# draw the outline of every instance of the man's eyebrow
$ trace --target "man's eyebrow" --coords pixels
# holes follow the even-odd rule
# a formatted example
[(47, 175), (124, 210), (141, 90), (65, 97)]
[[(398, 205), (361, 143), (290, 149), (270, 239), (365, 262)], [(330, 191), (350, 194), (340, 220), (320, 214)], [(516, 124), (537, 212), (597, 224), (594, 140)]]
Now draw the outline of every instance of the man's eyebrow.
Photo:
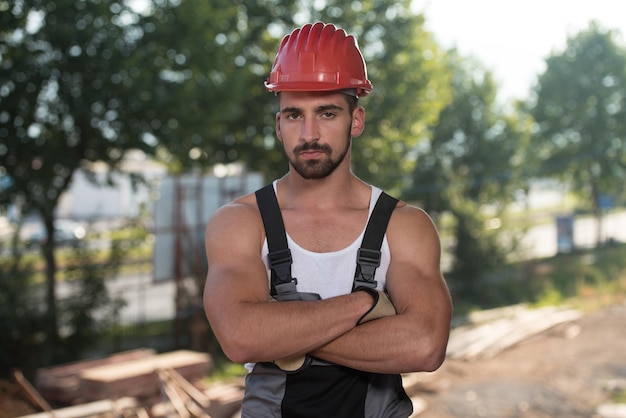
[(291, 106), (292, 107), (286, 107), (281, 109), (280, 112), (283, 113), (300, 113), (301, 111), (301, 109), (300, 108)]
[[(326, 105), (321, 105), (315, 108), (315, 111), (318, 113), (325, 112), (331, 110), (341, 110), (345, 109), (342, 106), (333, 104), (328, 104)], [(298, 107), (293, 106), (289, 106), (284, 108), (279, 112), (284, 113), (302, 113), (302, 109)]]
[(338, 105), (333, 104), (329, 104), (327, 105), (322, 105), (316, 108), (317, 113), (318, 112), (322, 112), (330, 110), (343, 110), (343, 107)]

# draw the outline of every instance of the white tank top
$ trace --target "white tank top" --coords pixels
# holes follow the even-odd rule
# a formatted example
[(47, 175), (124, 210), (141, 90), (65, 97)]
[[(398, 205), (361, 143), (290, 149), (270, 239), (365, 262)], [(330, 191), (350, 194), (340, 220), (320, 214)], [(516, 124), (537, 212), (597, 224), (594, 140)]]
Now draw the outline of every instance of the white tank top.
[[(356, 261), (357, 251), (360, 247), (367, 223), (366, 221), (360, 234), (353, 243), (338, 251), (320, 253), (307, 250), (301, 247), (292, 239), (287, 230), (287, 241), (294, 261), (291, 267), (292, 277), (297, 278), (297, 292), (317, 293), (323, 299), (350, 293), (352, 288), (356, 267)], [(390, 262), (390, 253), (387, 239), (385, 235), (381, 249), (381, 263), (374, 274), (378, 289), (384, 289), (387, 270)], [(382, 191), (378, 188), (371, 186), (372, 191), (370, 200), (368, 221), (375, 204)], [(272, 278), (267, 259), (268, 252), (267, 239), (265, 239), (262, 251), (262, 258), (265, 263), (269, 281)], [(276, 180), (273, 188), (276, 192)]]

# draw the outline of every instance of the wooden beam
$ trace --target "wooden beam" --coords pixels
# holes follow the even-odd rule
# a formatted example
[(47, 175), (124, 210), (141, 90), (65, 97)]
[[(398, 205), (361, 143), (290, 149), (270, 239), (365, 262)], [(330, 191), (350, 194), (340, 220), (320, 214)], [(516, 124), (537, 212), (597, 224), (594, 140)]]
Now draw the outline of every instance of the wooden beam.
[[(12, 374), (14, 379), (16, 382), (26, 394), (29, 399), (38, 406), (42, 410), (47, 412), (51, 412), (53, 410), (49, 404), (34, 387), (30, 383), (19, 369), (15, 369)], [(53, 412), (52, 414), (53, 418), (54, 416)]]

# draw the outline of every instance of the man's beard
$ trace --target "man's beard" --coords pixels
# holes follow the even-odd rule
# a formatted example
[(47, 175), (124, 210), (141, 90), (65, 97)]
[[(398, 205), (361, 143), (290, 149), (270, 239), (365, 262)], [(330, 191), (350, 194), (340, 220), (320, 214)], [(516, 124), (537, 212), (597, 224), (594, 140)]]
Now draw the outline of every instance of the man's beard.
[[(337, 158), (333, 160), (331, 156), (332, 154), (332, 148), (326, 144), (319, 144), (317, 141), (296, 146), (293, 150), (295, 157), (289, 159), (290, 163), (298, 174), (304, 178), (313, 180), (327, 177), (343, 162), (350, 148), (351, 138), (348, 137), (345, 147)], [(326, 157), (314, 160), (303, 160), (299, 158), (299, 154), (304, 151), (308, 151), (313, 150), (324, 153)]]

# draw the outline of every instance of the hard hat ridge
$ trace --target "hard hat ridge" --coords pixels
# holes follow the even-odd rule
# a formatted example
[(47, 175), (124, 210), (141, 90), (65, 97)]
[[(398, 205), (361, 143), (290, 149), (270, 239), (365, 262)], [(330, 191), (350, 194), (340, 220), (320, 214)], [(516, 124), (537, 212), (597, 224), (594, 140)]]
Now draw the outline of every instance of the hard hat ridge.
[(356, 39), (334, 25), (317, 22), (313, 24), (308, 24), (296, 29), (282, 40), (269, 77), (265, 83), (267, 90), (272, 92), (289, 91), (330, 91), (352, 89), (356, 90), (358, 96), (362, 97), (370, 93), (372, 86), (367, 77), (366, 65), (359, 49)]

